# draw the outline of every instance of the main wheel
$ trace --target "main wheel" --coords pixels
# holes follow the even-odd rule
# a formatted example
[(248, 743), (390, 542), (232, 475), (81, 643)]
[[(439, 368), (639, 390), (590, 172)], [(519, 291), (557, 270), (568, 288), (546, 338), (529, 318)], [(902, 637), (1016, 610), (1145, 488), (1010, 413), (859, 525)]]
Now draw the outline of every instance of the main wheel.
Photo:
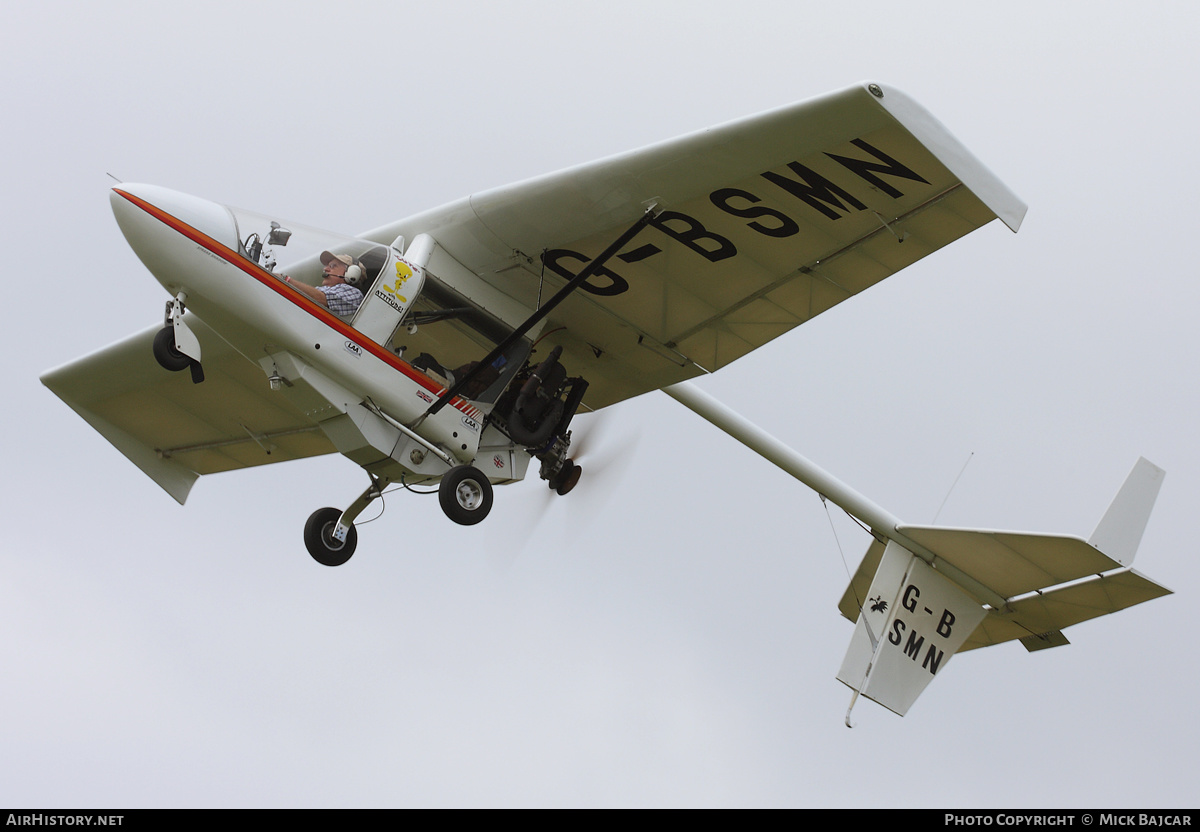
[(193, 361), (190, 357), (180, 352), (176, 349), (174, 330), (172, 326), (166, 326), (155, 335), (153, 342), (153, 353), (155, 358), (162, 367), (170, 371), (177, 372), (188, 368)]
[(338, 541), (332, 536), (342, 512), (335, 508), (322, 508), (314, 512), (306, 523), (304, 531), (304, 541), (309, 553), (317, 562), (327, 566), (338, 566), (344, 564), (354, 553), (357, 543), (357, 530), (352, 524), (344, 542)]
[(493, 499), (492, 486), (483, 474), (472, 466), (462, 465), (452, 469), (443, 477), (439, 486), (439, 502), (445, 514), (452, 520), (461, 525), (473, 525), (482, 521), (491, 510)]

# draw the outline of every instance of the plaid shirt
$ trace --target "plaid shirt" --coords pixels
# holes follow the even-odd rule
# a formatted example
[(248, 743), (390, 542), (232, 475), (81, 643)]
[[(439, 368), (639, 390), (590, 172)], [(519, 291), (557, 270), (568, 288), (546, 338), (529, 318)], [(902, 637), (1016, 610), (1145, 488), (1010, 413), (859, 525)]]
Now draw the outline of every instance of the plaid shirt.
[(358, 288), (342, 283), (331, 286), (320, 286), (316, 287), (326, 295), (327, 305), (330, 311), (337, 315), (346, 316), (354, 314), (363, 299), (363, 294)]

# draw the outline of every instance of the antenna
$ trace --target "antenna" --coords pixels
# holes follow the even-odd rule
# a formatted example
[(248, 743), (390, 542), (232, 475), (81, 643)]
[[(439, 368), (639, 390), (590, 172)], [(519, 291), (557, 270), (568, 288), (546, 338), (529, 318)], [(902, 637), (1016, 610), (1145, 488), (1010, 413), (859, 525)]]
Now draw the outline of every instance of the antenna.
[(936, 523), (937, 519), (954, 489), (972, 458), (975, 453), (971, 452), (959, 473), (951, 485), (946, 495), (934, 516), (931, 524)]

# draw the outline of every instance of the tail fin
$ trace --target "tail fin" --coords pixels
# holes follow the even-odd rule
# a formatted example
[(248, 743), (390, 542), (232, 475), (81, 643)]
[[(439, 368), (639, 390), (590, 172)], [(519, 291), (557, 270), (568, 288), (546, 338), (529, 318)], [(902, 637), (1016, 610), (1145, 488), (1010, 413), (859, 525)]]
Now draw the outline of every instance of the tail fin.
[(1165, 475), (1163, 470), (1144, 458), (1140, 458), (1097, 526), (1088, 542), (1092, 546), (1127, 568), (1132, 564)]

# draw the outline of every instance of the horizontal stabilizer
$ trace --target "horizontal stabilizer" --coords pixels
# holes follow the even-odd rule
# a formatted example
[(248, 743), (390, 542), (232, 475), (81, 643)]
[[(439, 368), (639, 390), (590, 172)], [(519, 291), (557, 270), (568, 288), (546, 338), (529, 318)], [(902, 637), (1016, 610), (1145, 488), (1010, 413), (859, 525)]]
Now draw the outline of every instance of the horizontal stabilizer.
[(989, 609), (986, 617), (960, 650), (964, 651), (1021, 638), (1028, 650), (1032, 648), (1023, 640), (1030, 636), (1041, 635), (1170, 594), (1169, 590), (1130, 568), (1083, 581), (1010, 601), (1004, 610)]
[(934, 553), (940, 561), (946, 562), (990, 589), (1001, 598), (1010, 598), (1120, 568), (1122, 564), (1110, 558), (1081, 538), (1064, 535), (938, 527), (902, 526), (897, 528), (898, 533)]

